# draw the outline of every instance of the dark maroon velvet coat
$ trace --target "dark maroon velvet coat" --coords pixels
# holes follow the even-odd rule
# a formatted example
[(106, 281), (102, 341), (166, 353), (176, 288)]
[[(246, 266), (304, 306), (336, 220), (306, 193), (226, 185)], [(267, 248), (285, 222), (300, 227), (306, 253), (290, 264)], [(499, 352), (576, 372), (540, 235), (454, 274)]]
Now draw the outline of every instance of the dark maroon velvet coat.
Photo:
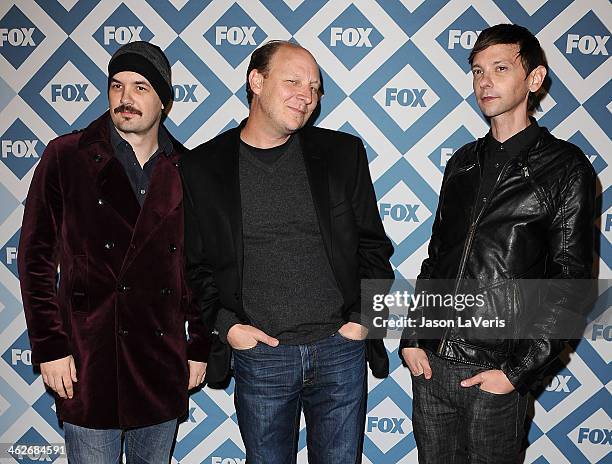
[[(155, 165), (142, 211), (120, 162), (114, 155), (109, 136), (109, 116), (107, 112), (83, 131), (63, 136), (50, 142), (35, 171), (26, 202), (18, 258), (22, 294), (32, 351), (32, 359), (35, 364), (74, 355), (78, 379), (73, 399), (55, 401), (60, 419), (89, 428), (111, 428), (149, 425), (178, 417), (187, 412), (188, 359), (206, 361), (209, 349), (208, 332), (189, 303), (189, 294), (184, 282), (182, 189), (177, 165), (180, 155), (176, 147), (172, 155), (161, 155)], [(55, 286), (58, 263), (61, 269), (59, 287)], [(189, 343), (185, 334), (185, 321), (189, 321)]]

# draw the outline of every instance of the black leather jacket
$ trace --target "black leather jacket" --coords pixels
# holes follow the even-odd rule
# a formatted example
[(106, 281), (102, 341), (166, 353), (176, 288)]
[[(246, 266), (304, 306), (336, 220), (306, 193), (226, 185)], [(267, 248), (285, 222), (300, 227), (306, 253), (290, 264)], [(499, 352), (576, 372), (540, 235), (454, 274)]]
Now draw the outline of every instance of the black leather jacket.
[[(464, 146), (453, 155), (446, 167), (427, 257), (423, 262), (418, 280), (423, 284), (428, 279), (451, 279), (457, 287), (466, 279), (473, 279), (490, 292), (498, 303), (496, 311), (512, 320), (530, 316), (530, 326), (543, 333), (555, 326), (567, 311), (580, 304), (574, 291), (552, 292), (535, 308), (520, 299), (495, 294), (496, 284), (517, 279), (592, 279), (596, 176), (590, 163), (578, 147), (554, 137), (542, 127), (536, 143), (506, 163), (487, 202), (479, 202), (478, 196), (485, 145), (484, 138)], [(503, 340), (469, 339), (449, 327), (438, 340), (415, 340), (412, 329), (404, 329), (399, 352), (405, 347), (423, 347), (444, 358), (493, 369), (502, 369), (517, 390), (524, 392), (537, 378), (538, 371), (557, 357), (564, 347), (562, 337), (524, 337), (519, 332)]]

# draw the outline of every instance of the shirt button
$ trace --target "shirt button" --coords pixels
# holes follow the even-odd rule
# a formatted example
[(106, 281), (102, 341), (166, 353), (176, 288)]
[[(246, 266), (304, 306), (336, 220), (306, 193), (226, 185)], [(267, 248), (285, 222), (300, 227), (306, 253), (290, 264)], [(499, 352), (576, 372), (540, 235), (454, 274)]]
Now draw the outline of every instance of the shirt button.
[(123, 329), (120, 328), (118, 331), (118, 334), (121, 336), (127, 336), (129, 332), (127, 331), (129, 330)]
[(487, 201), (487, 197), (483, 197), (482, 201), (484, 202), (482, 203), (486, 203)]
[(161, 337), (165, 334), (164, 333), (161, 329), (156, 329), (155, 331), (155, 335), (159, 337)]
[(495, 163), (495, 167), (498, 168), (500, 167), (500, 163)]
[(97, 163), (101, 162), (103, 158), (102, 155), (98, 154), (95, 154), (93, 158), (96, 163)]
[(175, 244), (171, 244), (169, 247), (169, 251), (172, 253), (173, 253), (177, 250), (177, 246)]
[(119, 284), (117, 288), (117, 290), (121, 293), (123, 293), (129, 290), (130, 288), (130, 287), (124, 284)]
[(145, 189), (140, 189), (140, 194), (143, 195), (147, 192), (146, 191)]
[(106, 241), (104, 245), (104, 248), (108, 250), (113, 249), (115, 245), (114, 242), (110, 241)]
[(172, 289), (168, 288), (162, 288), (160, 292), (162, 296), (168, 296), (172, 294), (173, 293)]

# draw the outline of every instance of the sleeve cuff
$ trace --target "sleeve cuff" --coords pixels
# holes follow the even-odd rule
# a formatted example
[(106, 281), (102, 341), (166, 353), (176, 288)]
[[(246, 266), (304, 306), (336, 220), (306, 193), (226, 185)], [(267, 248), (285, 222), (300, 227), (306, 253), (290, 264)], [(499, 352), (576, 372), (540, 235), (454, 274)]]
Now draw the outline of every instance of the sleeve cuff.
[(227, 335), (229, 331), (232, 326), (241, 323), (240, 319), (235, 315), (235, 313), (225, 308), (221, 308), (217, 314), (216, 325), (216, 329), (218, 333), (219, 338), (222, 342), (227, 344)]

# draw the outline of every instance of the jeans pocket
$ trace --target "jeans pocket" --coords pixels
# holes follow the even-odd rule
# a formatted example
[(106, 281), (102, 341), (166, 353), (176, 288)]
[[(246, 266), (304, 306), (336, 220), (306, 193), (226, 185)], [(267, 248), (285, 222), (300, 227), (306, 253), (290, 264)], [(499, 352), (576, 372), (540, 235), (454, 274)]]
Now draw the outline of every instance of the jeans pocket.
[(254, 350), (259, 346), (260, 342), (257, 343), (257, 344), (252, 347), (243, 349), (232, 348), (232, 350), (233, 352), (244, 353)]
[(500, 399), (498, 400), (504, 399), (513, 398), (514, 394), (517, 393), (516, 390), (506, 393), (495, 393), (484, 390), (478, 386), (478, 390), (480, 394), (486, 397), (489, 397), (493, 399)]
[(336, 334), (342, 340), (351, 343), (359, 343), (365, 341), (363, 340), (357, 340), (348, 338), (344, 336), (338, 331)]

